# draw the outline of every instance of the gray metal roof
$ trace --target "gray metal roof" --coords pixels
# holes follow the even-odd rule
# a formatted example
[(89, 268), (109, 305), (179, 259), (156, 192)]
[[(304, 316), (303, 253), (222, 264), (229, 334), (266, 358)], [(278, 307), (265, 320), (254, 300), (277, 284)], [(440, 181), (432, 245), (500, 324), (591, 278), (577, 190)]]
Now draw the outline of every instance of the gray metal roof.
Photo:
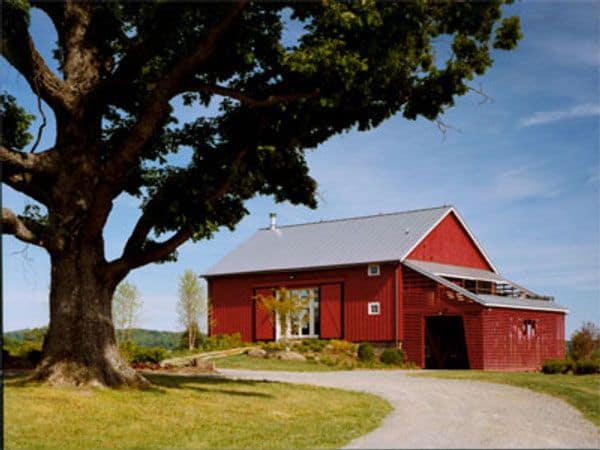
[[(432, 264), (414, 260), (406, 260), (402, 263), (408, 267), (460, 294), (486, 307), (501, 307), (508, 308), (532, 310), (555, 311), (565, 313), (569, 312), (568, 308), (551, 300), (535, 299), (524, 299), (507, 296), (476, 294), (465, 289), (444, 278), (433, 271), (429, 270), (425, 266)], [(454, 270), (464, 269), (469, 269), (460, 267)], [(436, 266), (443, 266), (443, 265), (432, 263)]]
[(428, 233), (437, 224), (453, 209), (450, 205), (434, 208), (394, 213), (277, 227), (276, 229), (261, 229), (205, 272), (204, 276), (215, 276), (220, 275), (348, 265), (366, 263), (402, 260)]
[(454, 278), (472, 279), (496, 282), (509, 282), (506, 280), (499, 275), (491, 271), (474, 268), (423, 261), (408, 259), (407, 261), (437, 275)]
[(502, 307), (522, 309), (529, 309), (564, 312), (569, 312), (568, 308), (553, 301), (532, 299), (524, 299), (507, 296), (490, 295), (478, 294), (477, 296), (483, 300), (485, 306), (492, 307)]

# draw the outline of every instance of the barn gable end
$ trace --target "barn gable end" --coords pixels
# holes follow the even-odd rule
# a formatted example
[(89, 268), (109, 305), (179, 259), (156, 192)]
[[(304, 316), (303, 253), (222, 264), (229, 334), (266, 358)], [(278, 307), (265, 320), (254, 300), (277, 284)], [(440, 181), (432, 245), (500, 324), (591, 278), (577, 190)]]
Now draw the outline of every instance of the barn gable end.
[(406, 259), (413, 259), (454, 265), (496, 271), (478, 244), (472, 237), (461, 220), (452, 209), (419, 243), (408, 255)]

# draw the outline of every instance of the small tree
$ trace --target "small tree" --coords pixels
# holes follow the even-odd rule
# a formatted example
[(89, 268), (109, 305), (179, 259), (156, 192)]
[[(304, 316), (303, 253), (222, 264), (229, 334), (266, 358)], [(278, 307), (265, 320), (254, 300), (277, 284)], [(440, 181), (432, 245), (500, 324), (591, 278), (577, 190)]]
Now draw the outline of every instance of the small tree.
[(198, 277), (193, 271), (188, 269), (184, 273), (180, 278), (179, 295), (177, 306), (177, 313), (180, 324), (185, 327), (188, 340), (188, 347), (190, 350), (194, 349), (199, 330), (198, 321), (200, 316), (207, 313), (207, 299), (205, 291), (198, 281)]
[(296, 331), (300, 328), (307, 322), (308, 318), (304, 312), (313, 296), (302, 297), (285, 288), (279, 288), (274, 295), (258, 295), (257, 297), (263, 309), (268, 312), (272, 322), (278, 319), (282, 336), (287, 339), (289, 331)]
[(595, 352), (600, 351), (600, 328), (595, 324), (591, 322), (585, 322), (580, 329), (574, 332), (571, 338), (571, 355), (575, 361), (591, 359)]
[(139, 292), (136, 286), (131, 283), (124, 281), (117, 286), (113, 299), (113, 322), (115, 323), (116, 329), (122, 333), (121, 337), (125, 336), (125, 340), (132, 340), (132, 330), (136, 322), (137, 316), (143, 305)]

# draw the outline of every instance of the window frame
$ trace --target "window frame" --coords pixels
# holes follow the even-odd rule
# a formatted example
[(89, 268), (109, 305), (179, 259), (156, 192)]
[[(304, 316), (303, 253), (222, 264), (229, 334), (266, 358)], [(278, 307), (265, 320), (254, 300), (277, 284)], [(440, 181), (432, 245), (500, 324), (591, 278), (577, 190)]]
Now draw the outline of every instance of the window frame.
[[(381, 274), (381, 268), (380, 264), (375, 263), (373, 264), (368, 264), (367, 269), (367, 273), (369, 277), (378, 276), (382, 275)], [(372, 273), (371, 270), (372, 268), (376, 268), (376, 273)]]
[[(368, 315), (370, 316), (381, 315), (381, 302), (377, 301), (371, 301), (373, 302), (368, 302)], [(372, 309), (373, 306), (375, 306), (377, 310), (376, 312), (373, 312)]]

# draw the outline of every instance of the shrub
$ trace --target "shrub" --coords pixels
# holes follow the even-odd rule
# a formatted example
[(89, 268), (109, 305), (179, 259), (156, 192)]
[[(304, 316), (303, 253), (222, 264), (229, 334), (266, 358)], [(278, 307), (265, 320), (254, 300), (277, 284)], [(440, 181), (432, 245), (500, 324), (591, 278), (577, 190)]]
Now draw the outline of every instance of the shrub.
[(148, 348), (142, 347), (137, 347), (130, 362), (135, 363), (158, 363), (167, 357), (167, 352), (164, 348), (160, 347), (152, 347)]
[(319, 339), (304, 339), (297, 344), (297, 350), (304, 353), (308, 352), (319, 353), (323, 351), (328, 341)]
[(581, 360), (576, 362), (574, 369), (574, 373), (578, 375), (591, 374), (600, 373), (600, 360)]
[(403, 364), (405, 359), (405, 354), (401, 349), (395, 348), (387, 348), (383, 350), (380, 356), (380, 361), (385, 364), (396, 365), (394, 366), (399, 366)]
[(128, 341), (123, 341), (119, 343), (119, 350), (122, 356), (126, 362), (131, 363), (137, 350), (137, 345), (132, 341), (126, 340)]
[(331, 340), (329, 344), (333, 353), (340, 353), (353, 354), (355, 350), (355, 344), (344, 340)]
[(567, 373), (571, 367), (571, 363), (567, 360), (559, 359), (549, 359), (544, 361), (542, 365), (542, 372), (548, 374), (560, 374)]
[(372, 345), (368, 343), (361, 343), (358, 348), (358, 359), (363, 362), (372, 362), (375, 358), (375, 354), (374, 349)]
[(598, 326), (591, 322), (587, 322), (582, 325), (583, 326), (572, 335), (570, 348), (572, 356), (575, 361), (584, 360), (590, 360), (593, 354), (600, 349), (600, 330)]
[(31, 364), (32, 366), (36, 367), (39, 363), (41, 361), (42, 353), (40, 350), (32, 350), (27, 353), (27, 359)]
[(207, 340), (206, 346), (213, 347), (210, 349), (204, 348), (202, 349), (206, 351), (215, 350), (224, 350), (230, 348), (241, 347), (243, 344), (242, 340), (242, 336), (238, 333), (234, 333), (232, 334), (218, 334), (214, 336), (210, 336)]
[(319, 360), (324, 364), (330, 366), (335, 366), (337, 365), (337, 361), (331, 357), (326, 355)]
[(261, 346), (265, 351), (270, 352), (285, 351), (288, 345), (285, 342), (281, 341), (277, 341), (275, 342), (266, 342), (261, 344)]

